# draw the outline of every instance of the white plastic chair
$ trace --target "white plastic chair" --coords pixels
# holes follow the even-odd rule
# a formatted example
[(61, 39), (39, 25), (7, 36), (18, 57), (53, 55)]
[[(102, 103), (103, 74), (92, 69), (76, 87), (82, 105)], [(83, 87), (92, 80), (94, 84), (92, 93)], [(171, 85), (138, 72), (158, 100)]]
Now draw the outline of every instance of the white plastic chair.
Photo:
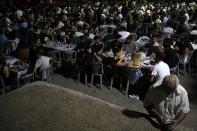
[(187, 53), (186, 53), (181, 60), (179, 64), (180, 65), (178, 66), (183, 65), (184, 75), (186, 74), (187, 64), (189, 66), (189, 70), (190, 76), (192, 72), (191, 69), (191, 65), (190, 61), (192, 56), (194, 52), (195, 51), (191, 51)]
[(179, 76), (179, 69), (180, 71), (179, 66), (180, 62), (181, 64), (182, 59), (180, 59), (178, 63), (177, 63), (175, 67), (170, 68), (170, 73), (173, 74), (177, 74), (175, 75)]
[(177, 74), (178, 77), (179, 75), (179, 65), (178, 64), (174, 67), (170, 68), (171, 75), (172, 74)]
[(21, 86), (21, 85), (22, 80), (25, 84), (29, 82), (33, 82), (34, 80), (34, 73), (29, 73), (27, 74), (26, 74), (20, 77), (17, 81), (17, 88)]
[(103, 80), (102, 77), (103, 79), (102, 75), (103, 77), (103, 71), (104, 73), (103, 68), (103, 64), (100, 62), (96, 62), (98, 63), (94, 63), (93, 66), (93, 70), (91, 78), (91, 85), (93, 86), (94, 77), (97, 76), (99, 76), (100, 80), (100, 88), (102, 88), (102, 84)]
[(140, 69), (136, 68), (132, 68), (128, 67), (129, 68), (126, 68), (124, 75), (125, 76), (127, 80), (127, 84), (126, 91), (125, 95), (128, 96), (128, 95), (130, 84), (132, 85), (136, 85), (135, 84), (137, 81), (142, 75)]

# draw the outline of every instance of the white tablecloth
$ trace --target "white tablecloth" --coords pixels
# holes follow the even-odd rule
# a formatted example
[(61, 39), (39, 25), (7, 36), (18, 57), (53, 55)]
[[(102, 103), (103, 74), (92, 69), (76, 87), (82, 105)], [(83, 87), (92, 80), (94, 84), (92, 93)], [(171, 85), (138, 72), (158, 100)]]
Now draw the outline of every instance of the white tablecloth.
[[(20, 60), (14, 57), (10, 56), (6, 56), (6, 64), (10, 65), (10, 67), (14, 67), (16, 65), (14, 65), (17, 61), (21, 61)], [(16, 76), (18, 81), (19, 78), (21, 78), (21, 76), (27, 73), (28, 69), (29, 68), (24, 68), (24, 70), (16, 70), (18, 69), (14, 70), (16, 72), (17, 76)]]
[(28, 70), (26, 67), (25, 69), (21, 71), (17, 71), (17, 79), (18, 81), (21, 77), (22, 76), (26, 74)]
[(65, 52), (72, 51), (75, 47), (75, 45), (71, 45), (70, 43), (70, 45), (58, 43), (52, 42), (50, 43), (42, 46), (49, 48), (60, 51)]
[(122, 36), (122, 39), (126, 39), (130, 34), (129, 32), (125, 31), (121, 31), (117, 33)]
[(113, 28), (111, 29), (116, 29), (118, 27), (114, 25), (102, 25), (100, 26), (99, 27), (99, 28), (104, 29)]
[(6, 64), (11, 65), (13, 65), (16, 61), (17, 63), (18, 59), (14, 57), (10, 56), (6, 56), (5, 60), (6, 58)]

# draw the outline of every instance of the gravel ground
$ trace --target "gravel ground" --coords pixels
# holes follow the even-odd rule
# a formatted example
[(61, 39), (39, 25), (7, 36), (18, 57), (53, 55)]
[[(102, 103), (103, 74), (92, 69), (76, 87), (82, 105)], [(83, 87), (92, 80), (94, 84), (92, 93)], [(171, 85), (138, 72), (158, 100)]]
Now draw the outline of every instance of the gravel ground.
[[(46, 86), (40, 88), (34, 85), (37, 83), (33, 83), (34, 88), (33, 86), (18, 89), (10, 92), (4, 95), (0, 96), (0, 131), (7, 131), (11, 130), (11, 131), (19, 129), (20, 131), (25, 130), (53, 130), (57, 131), (66, 129), (67, 130), (109, 130), (121, 130), (125, 131), (127, 130), (142, 131), (144, 130), (157, 131), (158, 129), (154, 127), (154, 125), (145, 117), (147, 114), (146, 110), (143, 107), (142, 101), (133, 99), (127, 97), (122, 93), (118, 90), (114, 88), (110, 89), (104, 86), (101, 89), (96, 86), (85, 85), (82, 83), (70, 78), (66, 78), (61, 75), (53, 74), (51, 78), (48, 82), (52, 84), (61, 86), (56, 89), (52, 88), (46, 88)], [(180, 83), (185, 87), (188, 92), (189, 97), (190, 101), (190, 113), (177, 129), (177, 131), (197, 131), (197, 124), (196, 126), (197, 115), (196, 111), (197, 107), (197, 101), (196, 97), (197, 90), (196, 86), (197, 82), (196, 79), (188, 75), (186, 76), (180, 76)], [(80, 92), (86, 94), (92, 99), (100, 102), (100, 104), (96, 103), (91, 100), (85, 99), (86, 103), (81, 106), (78, 104), (73, 105), (75, 106), (69, 106), (70, 103), (85, 103), (83, 102), (80, 97), (76, 97), (71, 101), (67, 99), (69, 94), (65, 93), (69, 90)], [(97, 113), (97, 106), (103, 108), (101, 111), (107, 114)], [(98, 124), (91, 124), (86, 121), (96, 121), (96, 123), (101, 122)], [(76, 121), (78, 124), (86, 122), (84, 126), (76, 126)], [(119, 108), (114, 112), (114, 106)], [(72, 121), (68, 121), (67, 118), (72, 118)], [(76, 112), (80, 109), (83, 113)], [(111, 118), (114, 114), (118, 116)], [(72, 110), (73, 111), (68, 113), (68, 110)], [(78, 120), (77, 117), (83, 117)], [(103, 106), (107, 103), (107, 107)], [(49, 85), (51, 84), (43, 83)], [(87, 115), (90, 113), (92, 115)]]

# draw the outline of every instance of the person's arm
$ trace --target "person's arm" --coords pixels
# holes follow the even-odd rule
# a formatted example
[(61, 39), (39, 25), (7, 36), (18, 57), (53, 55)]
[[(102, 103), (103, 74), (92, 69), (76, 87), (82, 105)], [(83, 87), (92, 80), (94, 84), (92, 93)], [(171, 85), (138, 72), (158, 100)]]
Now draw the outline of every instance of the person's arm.
[(155, 77), (157, 74), (157, 68), (158, 67), (154, 66), (152, 71), (151, 74), (150, 81), (153, 82), (155, 78)]
[(186, 117), (188, 113), (185, 113), (181, 111), (175, 118), (176, 119), (172, 120), (173, 128), (174, 129), (177, 125), (181, 123), (181, 121), (183, 121), (185, 117)]
[(164, 125), (165, 123), (163, 115), (162, 115), (155, 109), (151, 106), (147, 107), (145, 107), (149, 113), (151, 117), (152, 117), (156, 118), (160, 125)]
[(152, 117), (156, 118), (160, 125), (166, 124), (165, 123), (164, 118), (162, 114), (158, 111), (155, 109), (154, 104), (155, 97), (154, 97), (155, 95), (154, 94), (156, 93), (154, 89), (155, 88), (150, 88), (146, 94), (145, 98), (143, 102), (144, 107), (145, 107), (149, 114), (151, 118)]
[(150, 80), (152, 83), (154, 81), (155, 77), (154, 75), (151, 75)]
[(181, 123), (181, 120), (182, 122), (187, 115), (190, 109), (189, 108), (189, 102), (187, 92), (185, 91), (182, 96), (182, 101), (180, 105), (180, 111), (175, 117), (173, 121), (172, 119), (173, 129), (177, 126), (177, 125)]
[(34, 73), (36, 76), (37, 70), (40, 66), (40, 61), (39, 58), (36, 62), (34, 69)]
[(99, 61), (102, 61), (102, 58), (96, 53), (94, 53), (94, 57)]
[(4, 66), (3, 71), (3, 75), (7, 78), (9, 78), (10, 75), (9, 68), (6, 64), (6, 66)]
[(34, 75), (38, 74), (37, 73), (37, 68), (35, 66), (33, 71)]

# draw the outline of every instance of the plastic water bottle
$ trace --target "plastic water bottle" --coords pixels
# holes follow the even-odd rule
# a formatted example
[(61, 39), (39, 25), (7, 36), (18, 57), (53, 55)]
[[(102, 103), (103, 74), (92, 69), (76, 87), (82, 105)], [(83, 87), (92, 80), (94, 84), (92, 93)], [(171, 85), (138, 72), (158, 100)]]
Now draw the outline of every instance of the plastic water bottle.
[(125, 57), (128, 61), (128, 56), (129, 58), (128, 53), (126, 50), (125, 55)]

